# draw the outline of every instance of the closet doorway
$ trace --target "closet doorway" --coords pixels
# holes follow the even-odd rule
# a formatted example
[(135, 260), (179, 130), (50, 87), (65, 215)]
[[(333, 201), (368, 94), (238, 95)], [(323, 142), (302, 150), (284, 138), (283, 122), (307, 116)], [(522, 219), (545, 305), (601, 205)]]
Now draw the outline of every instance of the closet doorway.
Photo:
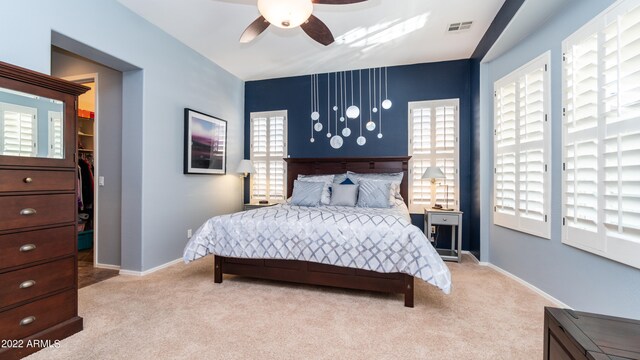
[(85, 287), (118, 275), (118, 270), (98, 267), (99, 243), (98, 232), (99, 220), (98, 211), (99, 185), (105, 181), (98, 174), (98, 160), (99, 142), (97, 122), (99, 117), (97, 108), (98, 100), (98, 86), (99, 77), (97, 73), (65, 77), (66, 79), (86, 86), (91, 89), (78, 98), (76, 130), (77, 128), (78, 170), (78, 237), (77, 241), (78, 251), (78, 288)]
[(52, 47), (52, 75), (90, 87), (90, 91), (78, 98), (76, 127), (78, 154), (77, 159), (78, 173), (78, 287), (82, 288), (118, 275), (120, 266), (121, 168), (122, 88), (122, 73), (59, 48)]

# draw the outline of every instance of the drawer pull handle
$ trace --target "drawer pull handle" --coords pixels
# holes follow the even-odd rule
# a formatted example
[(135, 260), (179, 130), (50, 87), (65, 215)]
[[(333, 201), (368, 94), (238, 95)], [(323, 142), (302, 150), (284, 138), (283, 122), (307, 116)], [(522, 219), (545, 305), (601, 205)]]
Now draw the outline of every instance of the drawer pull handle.
[(442, 221), (445, 222), (448, 220), (447, 218), (443, 218)]
[(34, 244), (26, 244), (22, 246), (21, 245), (20, 250), (19, 248), (20, 252), (28, 252), (36, 249), (36, 245)]
[(35, 285), (37, 283), (33, 280), (28, 280), (23, 282), (22, 282), (19, 287), (20, 289), (24, 289), (29, 288)]
[(29, 177), (27, 177), (23, 179), (24, 183), (28, 184), (32, 183), (33, 179)]
[(34, 322), (35, 322), (36, 318), (35, 316), (30, 316), (25, 318), (20, 321), (20, 326), (25, 326), (30, 324)]
[(38, 212), (35, 209), (31, 208), (25, 208), (20, 211), (20, 215), (27, 216), (34, 215)]

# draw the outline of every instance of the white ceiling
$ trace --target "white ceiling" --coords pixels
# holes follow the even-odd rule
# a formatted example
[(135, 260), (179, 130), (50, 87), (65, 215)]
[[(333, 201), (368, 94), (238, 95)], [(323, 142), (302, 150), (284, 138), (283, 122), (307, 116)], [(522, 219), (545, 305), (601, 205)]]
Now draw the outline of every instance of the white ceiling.
[[(257, 9), (256, 0), (117, 0), (122, 4), (243, 80), (253, 80), (385, 66), (441, 61), (469, 58), (505, 0), (373, 0), (351, 5), (314, 5), (314, 14), (328, 25), (336, 39), (335, 43), (325, 47), (310, 39), (300, 28), (284, 29), (271, 26), (250, 44), (239, 44), (239, 38), (245, 28), (260, 15)], [(474, 21), (471, 30), (458, 33), (447, 33), (448, 24), (461, 21)]]

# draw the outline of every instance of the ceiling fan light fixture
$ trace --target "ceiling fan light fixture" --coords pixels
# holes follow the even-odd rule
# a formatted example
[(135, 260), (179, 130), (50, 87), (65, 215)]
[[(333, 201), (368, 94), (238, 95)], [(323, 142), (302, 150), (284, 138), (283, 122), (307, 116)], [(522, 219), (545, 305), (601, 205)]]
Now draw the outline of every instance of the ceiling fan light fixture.
[(313, 10), (313, 5), (312, 0), (258, 0), (257, 4), (260, 14), (270, 23), (281, 28), (293, 28), (301, 25), (309, 18)]

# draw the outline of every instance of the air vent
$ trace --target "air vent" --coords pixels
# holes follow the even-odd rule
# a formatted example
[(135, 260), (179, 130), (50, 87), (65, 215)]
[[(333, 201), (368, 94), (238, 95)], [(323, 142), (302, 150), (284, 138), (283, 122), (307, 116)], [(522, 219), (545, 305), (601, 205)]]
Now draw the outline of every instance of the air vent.
[(448, 26), (448, 32), (456, 32), (469, 30), (473, 22), (471, 21), (466, 21), (464, 22), (453, 23)]

